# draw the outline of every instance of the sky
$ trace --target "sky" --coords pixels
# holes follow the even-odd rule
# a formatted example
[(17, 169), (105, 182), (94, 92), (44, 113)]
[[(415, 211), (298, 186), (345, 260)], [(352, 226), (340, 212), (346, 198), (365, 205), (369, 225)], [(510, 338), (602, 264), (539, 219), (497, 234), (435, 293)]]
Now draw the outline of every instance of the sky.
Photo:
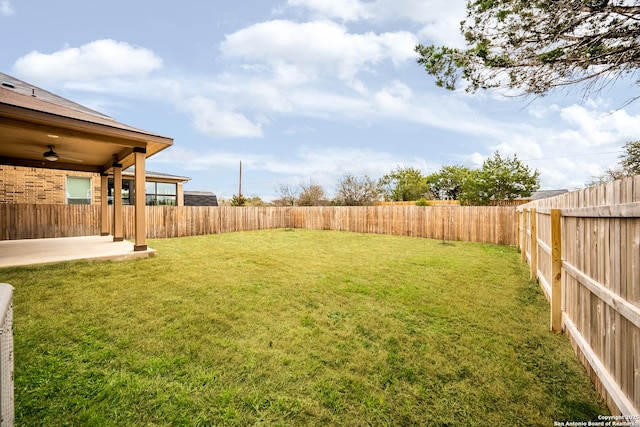
[(377, 179), (399, 167), (413, 167), (428, 175), (449, 164), (476, 167), (495, 152), (517, 157), (541, 175), (541, 189), (578, 189), (618, 161), (624, 143), (640, 139), (640, 101), (626, 103), (639, 94), (634, 80), (621, 78), (607, 89), (588, 96), (579, 88), (569, 88), (541, 98), (511, 97), (500, 91), (469, 92), (440, 89), (416, 61), (414, 47), (417, 43), (465, 47), (458, 25), (465, 17), (465, 0), (267, 0), (255, 1), (149, 0), (71, 1), (0, 0), (0, 71), (108, 115), (122, 123), (175, 139), (172, 147), (148, 159), (147, 170), (192, 178), (183, 187), (188, 191), (212, 191), (221, 199), (229, 199), (239, 191), (239, 168), (242, 161), (242, 194), (268, 201), (279, 198), (281, 185), (321, 184), (330, 198), (344, 174)]

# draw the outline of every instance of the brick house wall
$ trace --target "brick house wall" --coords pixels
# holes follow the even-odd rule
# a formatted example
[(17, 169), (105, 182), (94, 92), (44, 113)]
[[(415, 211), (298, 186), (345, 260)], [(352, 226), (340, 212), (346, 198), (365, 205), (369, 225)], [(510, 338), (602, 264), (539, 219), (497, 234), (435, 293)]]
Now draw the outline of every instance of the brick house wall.
[(100, 203), (100, 175), (96, 173), (33, 168), (0, 165), (0, 203), (23, 204), (66, 204), (66, 187), (67, 177), (91, 178), (91, 196), (93, 204)]

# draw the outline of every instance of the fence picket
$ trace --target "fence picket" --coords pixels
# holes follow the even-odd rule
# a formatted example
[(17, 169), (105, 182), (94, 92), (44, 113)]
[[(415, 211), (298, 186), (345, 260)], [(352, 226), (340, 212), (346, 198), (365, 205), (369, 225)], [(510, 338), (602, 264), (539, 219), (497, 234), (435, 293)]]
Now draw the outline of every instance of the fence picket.
[[(508, 245), (515, 245), (515, 207), (462, 207), (453, 205), (428, 207), (408, 206), (324, 207), (182, 207), (168, 206), (146, 207), (147, 238), (162, 238), (275, 228), (300, 228), (389, 234), (449, 240), (461, 240)], [(0, 240), (8, 240), (59, 237), (69, 237), (100, 234), (100, 207), (96, 205), (24, 205), (0, 204)], [(123, 232), (126, 239), (134, 238), (134, 206), (123, 206)], [(113, 213), (111, 208), (108, 223), (113, 224)]]
[[(537, 215), (540, 247), (552, 246), (554, 254), (551, 267), (546, 264), (542, 250), (538, 259), (541, 288), (545, 277), (552, 276), (551, 318), (552, 330), (559, 331), (557, 298), (553, 297), (558, 285), (562, 303), (560, 309), (562, 325), (577, 353), (613, 413), (637, 416), (640, 410), (640, 353), (639, 349), (640, 323), (640, 210), (637, 203), (640, 199), (640, 175), (619, 181), (527, 204), (517, 208), (522, 218), (519, 224), (522, 228), (522, 259), (535, 264), (533, 241), (536, 225), (532, 218), (536, 209), (541, 213), (551, 209), (551, 215)], [(548, 236), (546, 221), (552, 221), (555, 215), (561, 215), (561, 282), (556, 284), (557, 257), (553, 239), (554, 231)], [(545, 272), (549, 267), (554, 272)]]

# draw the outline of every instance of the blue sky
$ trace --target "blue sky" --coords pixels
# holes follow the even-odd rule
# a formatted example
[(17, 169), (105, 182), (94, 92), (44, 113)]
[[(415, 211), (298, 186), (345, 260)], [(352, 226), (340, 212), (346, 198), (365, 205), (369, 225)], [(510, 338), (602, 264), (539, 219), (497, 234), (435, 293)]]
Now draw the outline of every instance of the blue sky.
[(536, 99), (510, 97), (498, 91), (469, 94), (463, 90), (452, 92), (436, 87), (433, 80), (416, 64), (415, 43), (463, 46), (457, 25), (465, 17), (465, 0), (320, 0), (206, 1), (120, 0), (83, 2), (68, 0), (46, 1), (0, 0), (0, 71), (110, 115), (123, 123), (174, 138), (174, 146), (148, 160), (148, 169), (192, 178), (184, 189), (213, 191), (223, 199), (237, 193), (239, 161), (243, 163), (243, 195), (277, 199), (280, 184), (320, 183), (331, 197), (338, 179), (344, 174), (367, 175), (376, 179), (400, 166), (418, 168), (426, 175), (448, 165), (478, 166), (495, 151), (516, 156), (541, 172), (541, 189), (580, 188), (593, 176), (616, 163), (624, 142), (640, 139), (640, 105), (625, 102), (638, 94), (633, 80), (618, 79), (613, 86), (587, 97), (577, 88)]

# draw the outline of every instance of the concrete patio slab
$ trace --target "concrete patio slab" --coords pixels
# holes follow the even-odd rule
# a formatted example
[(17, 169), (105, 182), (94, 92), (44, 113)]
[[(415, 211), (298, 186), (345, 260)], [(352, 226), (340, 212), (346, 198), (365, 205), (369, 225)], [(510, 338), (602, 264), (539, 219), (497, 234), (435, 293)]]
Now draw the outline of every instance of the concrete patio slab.
[(75, 260), (128, 260), (151, 257), (155, 255), (155, 250), (151, 249), (144, 251), (134, 251), (134, 243), (128, 241), (114, 242), (112, 236), (85, 236), (79, 237), (13, 240), (0, 241), (0, 268), (4, 267), (51, 263)]

